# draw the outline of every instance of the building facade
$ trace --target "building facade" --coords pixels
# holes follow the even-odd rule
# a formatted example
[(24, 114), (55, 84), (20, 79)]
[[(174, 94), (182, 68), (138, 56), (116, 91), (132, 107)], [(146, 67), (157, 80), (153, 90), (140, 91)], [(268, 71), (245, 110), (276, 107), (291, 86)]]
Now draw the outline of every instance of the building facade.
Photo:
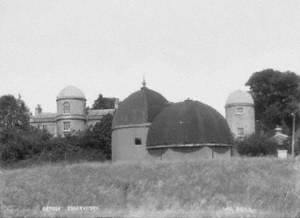
[(72, 86), (67, 86), (59, 93), (56, 100), (57, 108), (57, 113), (47, 113), (43, 112), (42, 108), (39, 104), (35, 109), (35, 112), (33, 116), (31, 116), (30, 123), (31, 125), (41, 129), (46, 129), (54, 136), (64, 136), (75, 132), (84, 130), (90, 126), (94, 126), (97, 122), (101, 121), (102, 117), (107, 114), (113, 114), (118, 105), (118, 99), (115, 99), (115, 108), (111, 109), (102, 109), (98, 110), (86, 109), (86, 100), (85, 96), (81, 90), (76, 87)]

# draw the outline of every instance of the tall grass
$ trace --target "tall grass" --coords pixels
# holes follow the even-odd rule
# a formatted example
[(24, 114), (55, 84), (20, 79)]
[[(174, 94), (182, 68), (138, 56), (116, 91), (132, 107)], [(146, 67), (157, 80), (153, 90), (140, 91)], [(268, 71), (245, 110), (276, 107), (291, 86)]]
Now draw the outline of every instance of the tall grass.
[(291, 160), (280, 160), (273, 158), (235, 158), (228, 160), (204, 160), (183, 162), (137, 163), (132, 164), (126, 163), (111, 164), (91, 163), (86, 163), (67, 165), (50, 165), (21, 169), (7, 170), (1, 175), (2, 187), (1, 197), (4, 208), (17, 211), (28, 210), (38, 211), (44, 206), (97, 206), (104, 211), (183, 211), (215, 211), (227, 208), (247, 208), (258, 211), (271, 211), (277, 213), (296, 213), (300, 203), (300, 193), (297, 183), (300, 174), (295, 161)]

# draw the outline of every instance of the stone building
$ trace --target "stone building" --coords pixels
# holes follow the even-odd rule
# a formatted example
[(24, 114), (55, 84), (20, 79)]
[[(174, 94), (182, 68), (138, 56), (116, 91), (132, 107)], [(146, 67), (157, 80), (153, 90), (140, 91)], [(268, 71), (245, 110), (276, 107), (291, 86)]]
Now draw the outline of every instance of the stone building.
[(121, 103), (116, 111), (113, 121), (112, 128), (112, 161), (136, 161), (175, 160), (184, 160), (204, 158), (230, 157), (232, 152), (232, 145), (231, 147), (232, 138), (228, 124), (221, 114), (211, 107), (198, 101), (187, 100), (183, 102), (174, 103), (170, 103), (160, 94), (148, 88), (144, 84), (142, 88), (129, 96)]
[(228, 98), (225, 105), (226, 119), (227, 121), (234, 138), (243, 138), (248, 135), (255, 133), (255, 115), (254, 102), (252, 96), (247, 92), (239, 90), (238, 90), (231, 93)]
[(115, 99), (115, 108), (111, 109), (104, 109), (98, 110), (86, 109), (86, 99), (84, 94), (81, 90), (76, 87), (72, 86), (67, 86), (59, 93), (56, 100), (57, 108), (57, 113), (47, 113), (43, 112), (42, 108), (39, 104), (35, 109), (35, 112), (33, 116), (31, 116), (30, 123), (31, 125), (39, 128), (46, 129), (54, 136), (63, 136), (67, 134), (71, 134), (72, 132), (81, 131), (87, 128), (87, 127), (95, 125), (97, 122), (101, 121), (102, 117), (107, 114), (113, 114), (118, 104), (118, 99)]

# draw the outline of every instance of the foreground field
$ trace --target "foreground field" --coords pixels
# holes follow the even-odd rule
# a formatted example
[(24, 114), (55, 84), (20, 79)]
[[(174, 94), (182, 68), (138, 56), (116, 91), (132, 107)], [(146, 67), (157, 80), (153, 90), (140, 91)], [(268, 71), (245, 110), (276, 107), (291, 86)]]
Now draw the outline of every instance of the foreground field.
[[(70, 217), (92, 217), (99, 216), (146, 217), (295, 217), (298, 211), (300, 203), (299, 178), (299, 163), (292, 160), (281, 160), (269, 158), (252, 158), (242, 159), (238, 158), (227, 160), (202, 160), (195, 162), (179, 162), (143, 163), (129, 164), (123, 163), (115, 164), (87, 163), (67, 165), (52, 165), (22, 169), (2, 170), (0, 183), (1, 187), (2, 214), (7, 217), (16, 216), (54, 217), (58, 215)], [(65, 208), (69, 206), (95, 206), (98, 210), (72, 213), (63, 209), (56, 212), (46, 212), (41, 209), (54, 206)]]

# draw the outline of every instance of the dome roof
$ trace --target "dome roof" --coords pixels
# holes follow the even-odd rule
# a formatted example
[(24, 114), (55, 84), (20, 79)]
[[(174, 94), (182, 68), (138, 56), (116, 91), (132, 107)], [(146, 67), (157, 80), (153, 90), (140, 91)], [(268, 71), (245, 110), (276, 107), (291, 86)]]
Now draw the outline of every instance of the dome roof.
[(60, 92), (57, 97), (57, 99), (75, 98), (86, 99), (84, 94), (81, 90), (74, 86), (68, 86), (66, 87), (60, 91)]
[(129, 96), (122, 102), (120, 104), (118, 108), (114, 117), (112, 127), (122, 125), (139, 124), (152, 122), (154, 118), (162, 109), (168, 105), (168, 101), (159, 93), (145, 87), (144, 87)]
[(252, 96), (247, 92), (245, 91), (237, 90), (233, 92), (232, 92), (227, 99), (226, 104), (226, 105), (237, 104), (249, 104), (253, 105), (254, 103)]
[(211, 107), (198, 101), (186, 100), (186, 101), (173, 104), (166, 108), (158, 115), (156, 117), (152, 123), (149, 130), (147, 140), (147, 146), (157, 146), (183, 144), (230, 144), (232, 139), (231, 133), (226, 121), (221, 114)]

